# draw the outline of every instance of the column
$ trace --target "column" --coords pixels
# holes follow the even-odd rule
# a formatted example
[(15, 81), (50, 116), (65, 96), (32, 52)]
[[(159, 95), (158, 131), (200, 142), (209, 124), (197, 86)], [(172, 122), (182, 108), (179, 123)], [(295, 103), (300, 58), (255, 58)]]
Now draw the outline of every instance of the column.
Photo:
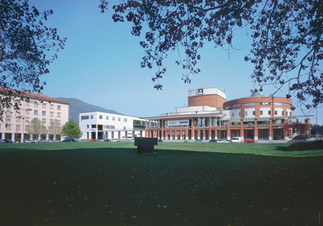
[(269, 123), (269, 130), (268, 128), (269, 132), (268, 130), (269, 134), (269, 140), (273, 140), (273, 133), (272, 120), (270, 120)]
[(1, 138), (1, 139), (5, 139), (5, 133), (3, 131)]
[(11, 139), (14, 144), (15, 142), (15, 133), (12, 133), (12, 139)]
[(194, 122), (194, 118), (191, 118), (191, 140), (195, 140), (195, 133)]
[(258, 139), (258, 130), (257, 121), (254, 121), (255, 125), (254, 130), (254, 140), (257, 141)]
[(230, 122), (227, 122), (227, 140), (231, 140), (231, 135), (230, 126)]
[(46, 141), (50, 140), (49, 139), (49, 134), (46, 134)]

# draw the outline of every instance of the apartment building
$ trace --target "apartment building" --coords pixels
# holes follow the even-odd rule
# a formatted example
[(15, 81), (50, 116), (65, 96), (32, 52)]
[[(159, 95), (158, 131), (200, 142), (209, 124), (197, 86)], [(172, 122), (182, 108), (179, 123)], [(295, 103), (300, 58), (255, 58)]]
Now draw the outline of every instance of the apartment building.
[[(56, 119), (60, 123), (61, 127), (68, 121), (69, 109), (69, 102), (46, 96), (42, 94), (35, 94), (29, 93), (24, 91), (19, 93), (11, 90), (10, 95), (13, 98), (14, 102), (18, 104), (20, 110), (14, 110), (13, 107), (2, 109), (0, 109), (3, 113), (3, 120), (0, 124), (0, 133), (1, 139), (6, 139), (10, 140), (14, 142), (23, 142), (27, 139), (37, 140), (42, 139), (50, 140), (57, 139), (61, 139), (61, 136), (48, 129), (51, 123)], [(30, 122), (35, 118), (39, 119), (42, 123), (49, 131), (45, 134), (28, 134), (28, 129)], [(8, 93), (7, 90), (0, 89), (0, 96), (4, 97), (4, 93)]]

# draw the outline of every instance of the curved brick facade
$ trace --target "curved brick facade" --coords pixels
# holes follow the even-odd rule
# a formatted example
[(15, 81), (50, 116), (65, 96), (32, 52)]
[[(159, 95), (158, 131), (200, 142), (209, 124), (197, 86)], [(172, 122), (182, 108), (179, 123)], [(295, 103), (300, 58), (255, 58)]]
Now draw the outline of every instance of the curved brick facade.
[(293, 103), (291, 99), (280, 97), (248, 97), (246, 98), (237, 99), (229, 101), (228, 101), (223, 104), (223, 110), (235, 110), (240, 109), (241, 113), (240, 117), (245, 118), (246, 114), (245, 116), (246, 109), (255, 108), (255, 117), (261, 117), (261, 110), (263, 109), (267, 111), (267, 115), (269, 110), (271, 114), (267, 116), (272, 117), (277, 115), (284, 116), (292, 116), (292, 112), (291, 108)]

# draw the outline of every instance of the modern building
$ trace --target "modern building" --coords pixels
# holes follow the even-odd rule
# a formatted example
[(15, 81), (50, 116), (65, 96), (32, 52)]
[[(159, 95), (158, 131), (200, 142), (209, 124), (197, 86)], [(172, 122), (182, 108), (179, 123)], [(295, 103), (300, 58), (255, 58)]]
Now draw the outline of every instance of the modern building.
[[(11, 90), (10, 95), (13, 104), (17, 104), (20, 109), (16, 110), (12, 106), (1, 110), (3, 114), (3, 119), (0, 123), (0, 133), (1, 139), (7, 139), (16, 142), (23, 142), (27, 139), (37, 140), (42, 139), (50, 140), (57, 139), (61, 139), (60, 134), (56, 134), (48, 128), (50, 125), (56, 118), (62, 127), (68, 120), (69, 110), (69, 102), (46, 96), (41, 93), (39, 94), (34, 94), (23, 91), (22, 92), (18, 92)], [(28, 134), (29, 123), (35, 118), (39, 119), (48, 131), (46, 134)], [(0, 89), (0, 95), (2, 99), (7, 95), (9, 90)]]
[(145, 120), (138, 117), (134, 117), (125, 115), (117, 114), (110, 113), (97, 111), (91, 112), (85, 112), (79, 113), (79, 126), (83, 135), (80, 139), (86, 140), (95, 139), (115, 139), (119, 140), (124, 139), (131, 139), (135, 137), (145, 137)]
[(292, 139), (293, 135), (296, 131), (303, 133), (307, 132), (311, 125), (309, 119), (305, 119), (305, 124), (298, 123), (297, 117), (292, 116), (292, 100), (288, 98), (268, 96), (261, 96), (258, 91), (254, 91), (250, 97), (226, 101), (226, 94), (217, 88), (202, 88), (204, 89), (189, 90), (188, 95), (188, 107), (183, 107), (175, 108), (173, 113), (160, 114), (159, 116), (146, 118), (148, 121), (146, 132), (146, 137), (155, 137), (166, 140), (195, 140), (226, 139), (230, 140), (232, 137), (251, 138), (257, 140), (278, 140), (282, 139), (287, 140)]

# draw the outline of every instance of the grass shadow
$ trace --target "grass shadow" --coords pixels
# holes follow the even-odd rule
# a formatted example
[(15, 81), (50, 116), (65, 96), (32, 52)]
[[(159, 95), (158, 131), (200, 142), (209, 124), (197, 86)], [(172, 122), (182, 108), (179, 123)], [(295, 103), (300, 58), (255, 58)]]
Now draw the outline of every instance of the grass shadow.
[(287, 152), (294, 151), (306, 151), (319, 150), (323, 150), (323, 141), (315, 141), (313, 142), (299, 142), (293, 143), (288, 146), (279, 146), (275, 149), (278, 150)]

